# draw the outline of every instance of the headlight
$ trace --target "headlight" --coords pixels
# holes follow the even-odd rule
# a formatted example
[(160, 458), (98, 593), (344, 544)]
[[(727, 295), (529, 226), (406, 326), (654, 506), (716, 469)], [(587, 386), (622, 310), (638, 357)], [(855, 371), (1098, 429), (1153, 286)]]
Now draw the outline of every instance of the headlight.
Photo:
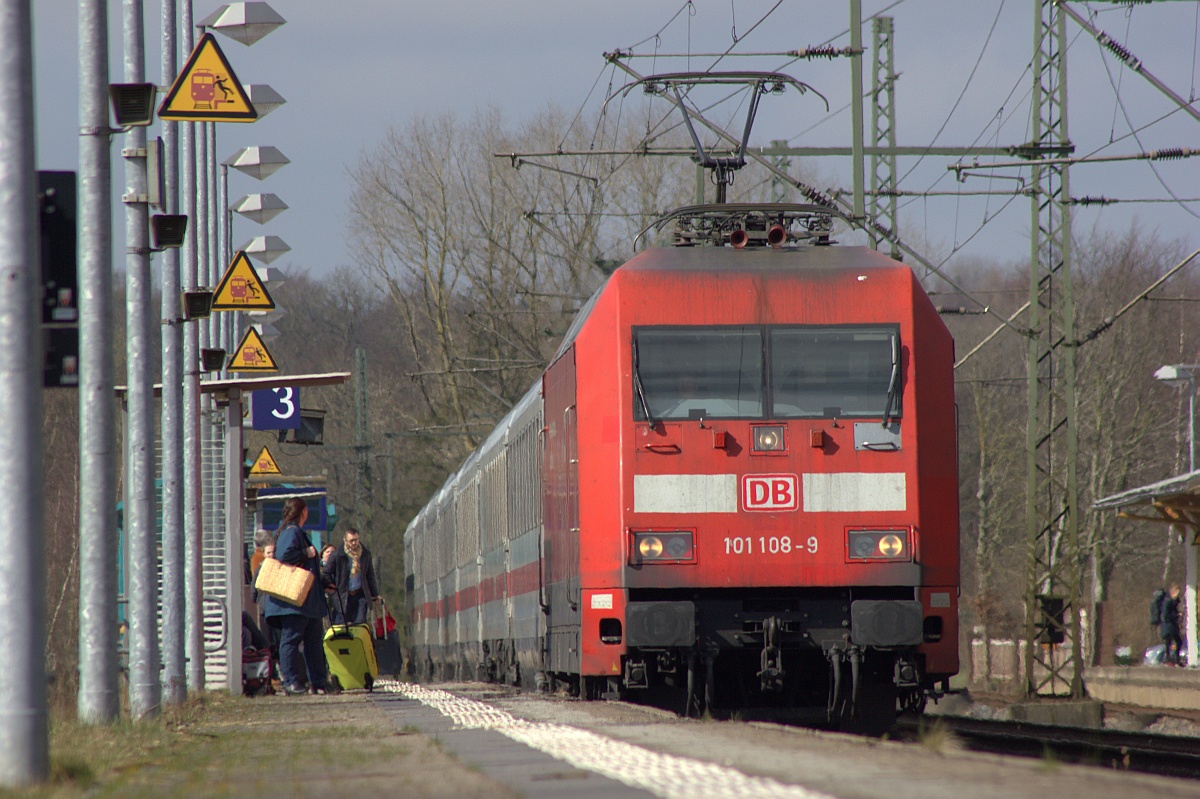
[(902, 561), (911, 561), (912, 557), (908, 531), (901, 529), (895, 530), (852, 530), (847, 532), (847, 556), (849, 560)]
[(633, 534), (630, 556), (630, 563), (634, 565), (691, 562), (695, 559), (693, 540), (693, 533), (689, 531), (670, 531), (668, 532), (637, 532)]
[(753, 437), (753, 452), (781, 452), (785, 450), (785, 427), (781, 425), (761, 425), (752, 427)]

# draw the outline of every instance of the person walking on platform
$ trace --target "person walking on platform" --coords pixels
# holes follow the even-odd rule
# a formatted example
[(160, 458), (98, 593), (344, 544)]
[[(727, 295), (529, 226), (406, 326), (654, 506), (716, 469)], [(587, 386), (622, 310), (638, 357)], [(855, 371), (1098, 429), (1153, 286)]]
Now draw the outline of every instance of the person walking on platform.
[(1163, 656), (1163, 663), (1167, 665), (1178, 666), (1180, 652), (1181, 640), (1179, 606), (1180, 588), (1178, 584), (1172, 584), (1161, 602), (1159, 633), (1164, 645)]
[(332, 554), (324, 572), (325, 578), (332, 583), (340, 601), (334, 601), (335, 624), (352, 624), (365, 623), (370, 603), (381, 601), (370, 551), (361, 541), (359, 530), (348, 526), (344, 533), (344, 546)]
[(303, 653), (303, 662), (309, 689), (314, 693), (325, 692), (328, 671), (323, 646), (324, 627), (321, 620), (327, 615), (317, 551), (302, 528), (308, 517), (307, 507), (302, 499), (294, 497), (286, 501), (276, 539), (275, 556), (282, 563), (309, 569), (316, 578), (302, 605), (297, 607), (271, 596), (266, 599), (266, 615), (280, 626), (279, 661), (285, 694), (293, 695), (306, 692), (301, 680), (299, 651)]

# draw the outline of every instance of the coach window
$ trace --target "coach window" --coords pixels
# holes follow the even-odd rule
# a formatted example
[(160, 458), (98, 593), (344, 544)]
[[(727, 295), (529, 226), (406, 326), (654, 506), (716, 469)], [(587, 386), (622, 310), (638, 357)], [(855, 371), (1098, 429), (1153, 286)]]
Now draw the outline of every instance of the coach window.
[[(870, 418), (883, 417), (888, 406), (889, 390), (893, 388), (893, 359), (899, 355), (898, 329), (894, 326), (773, 328), (769, 332), (772, 396), (772, 418)], [(901, 415), (899, 385), (901, 377), (897, 371), (889, 416), (896, 419)]]
[(634, 378), (633, 410), (635, 420), (647, 420), (647, 415), (656, 420), (672, 420), (710, 418), (761, 418), (763, 407), (763, 334), (759, 327), (691, 328), (638, 328), (634, 330), (633, 352)]

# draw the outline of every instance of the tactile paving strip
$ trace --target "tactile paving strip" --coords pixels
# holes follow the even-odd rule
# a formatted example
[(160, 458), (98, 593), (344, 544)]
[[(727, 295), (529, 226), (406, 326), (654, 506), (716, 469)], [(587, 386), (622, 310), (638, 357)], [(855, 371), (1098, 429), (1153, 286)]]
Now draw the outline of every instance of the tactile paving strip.
[(829, 795), (800, 786), (785, 784), (771, 778), (751, 776), (731, 768), (698, 760), (657, 752), (581, 729), (559, 724), (521, 720), (494, 706), (419, 685), (382, 680), (375, 683), (376, 690), (401, 694), (443, 714), (459, 729), (492, 730), (579, 769), (587, 770), (667, 799), (693, 799), (700, 796), (716, 799), (744, 799), (769, 797), (781, 799), (834, 799)]

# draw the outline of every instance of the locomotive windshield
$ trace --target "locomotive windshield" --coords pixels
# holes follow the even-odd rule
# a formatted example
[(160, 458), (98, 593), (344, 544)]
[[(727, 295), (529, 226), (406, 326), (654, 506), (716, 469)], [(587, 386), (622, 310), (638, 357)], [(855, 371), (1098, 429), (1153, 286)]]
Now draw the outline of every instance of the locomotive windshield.
[(635, 331), (635, 350), (637, 354), (637, 368), (645, 395), (645, 402), (635, 396), (635, 418), (646, 420), (646, 407), (652, 419), (723, 418), (761, 418), (763, 410), (763, 330), (757, 327), (736, 327), (732, 328), (642, 328)]
[[(775, 328), (770, 331), (771, 370), (773, 394), (773, 418), (814, 418), (881, 417), (886, 415), (893, 368), (893, 345), (897, 332), (894, 328), (864, 327), (808, 327), (804, 328)], [(890, 416), (900, 417), (898, 394), (893, 400)]]
[(894, 326), (863, 326), (638, 328), (634, 330), (635, 366), (634, 419), (674, 420), (704, 418), (899, 418), (901, 414), (898, 378), (894, 381), (899, 330)]

